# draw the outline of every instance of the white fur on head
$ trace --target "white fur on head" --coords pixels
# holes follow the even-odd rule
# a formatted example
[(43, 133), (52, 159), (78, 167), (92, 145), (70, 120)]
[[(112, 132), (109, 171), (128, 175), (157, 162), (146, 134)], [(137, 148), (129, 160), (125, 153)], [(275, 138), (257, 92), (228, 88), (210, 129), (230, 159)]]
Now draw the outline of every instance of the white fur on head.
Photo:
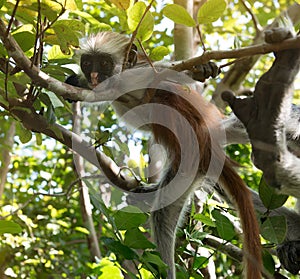
[(81, 44), (81, 49), (79, 52), (80, 56), (85, 53), (91, 53), (89, 54), (98, 53), (106, 53), (111, 54), (116, 64), (123, 62), (124, 58), (125, 52), (130, 42), (130, 39), (124, 35), (117, 33), (109, 31), (103, 31), (89, 37), (86, 41)]

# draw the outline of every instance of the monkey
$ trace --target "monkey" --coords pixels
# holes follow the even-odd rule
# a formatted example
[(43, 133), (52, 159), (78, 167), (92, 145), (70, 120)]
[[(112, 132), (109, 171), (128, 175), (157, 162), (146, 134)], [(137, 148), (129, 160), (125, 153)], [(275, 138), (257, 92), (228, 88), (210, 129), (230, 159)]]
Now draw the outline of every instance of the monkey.
[[(299, 192), (300, 178), (299, 172), (300, 166), (299, 138), (300, 132), (300, 119), (299, 106), (291, 105), (291, 101), (293, 94), (293, 86), (295, 78), (300, 69), (300, 48), (293, 48), (293, 49), (274, 51), (275, 59), (270, 69), (262, 75), (255, 87), (253, 96), (242, 99), (236, 97), (230, 92), (222, 92), (222, 98), (228, 103), (247, 131), (247, 137), (251, 143), (252, 147), (252, 160), (255, 165), (263, 171), (265, 181), (271, 186), (275, 188), (277, 192), (287, 195), (291, 195), (298, 198), (298, 204), (300, 196)], [(285, 268), (293, 274), (298, 274), (300, 270), (300, 261), (299, 257), (300, 245), (299, 227), (300, 217), (293, 213), (295, 217), (289, 219), (289, 214), (285, 214), (289, 228), (284, 243), (277, 246), (277, 253), (281, 263)], [(291, 28), (281, 27), (277, 27), (265, 32), (265, 41), (268, 43), (276, 43), (296, 36)], [(244, 133), (238, 128), (231, 131), (231, 138), (233, 139), (234, 130), (240, 130), (239, 137), (243, 137), (245, 141)], [(241, 125), (234, 125), (237, 127)]]
[[(190, 86), (185, 85), (185, 77), (182, 83), (177, 81), (174, 73), (169, 74), (163, 69), (139, 66), (135, 57), (136, 48), (130, 48), (130, 40), (127, 36), (106, 30), (90, 37), (78, 53), (80, 60), (82, 75), (68, 78), (67, 83), (81, 87), (88, 87), (101, 94), (101, 84), (107, 91), (122, 89), (130, 84), (130, 78), (121, 78), (122, 66), (125, 65), (124, 74), (128, 73), (141, 80), (150, 79), (147, 88), (137, 89), (126, 93), (111, 103), (118, 116), (132, 111), (142, 105), (142, 110), (138, 110), (137, 117), (128, 117), (128, 122), (134, 126), (139, 118), (148, 117), (149, 123), (141, 128), (151, 132), (155, 143), (162, 145), (167, 152), (168, 162), (159, 181), (154, 187), (156, 191), (152, 205), (153, 209), (150, 217), (152, 226), (153, 237), (163, 261), (169, 266), (167, 279), (175, 279), (175, 266), (174, 261), (176, 229), (184, 215), (186, 205), (192, 193), (202, 185), (209, 187), (208, 180), (215, 180), (221, 186), (238, 210), (243, 230), (243, 240), (245, 268), (245, 279), (260, 279), (262, 272), (261, 246), (259, 234), (259, 229), (251, 194), (243, 181), (234, 169), (236, 164), (225, 155), (219, 137), (221, 114), (215, 106), (205, 101), (203, 97)], [(209, 70), (212, 66), (204, 66), (204, 77), (209, 76), (213, 70)], [(176, 178), (178, 183), (172, 183)], [(128, 60), (124, 61), (127, 53)], [(180, 195), (173, 195), (179, 191)]]

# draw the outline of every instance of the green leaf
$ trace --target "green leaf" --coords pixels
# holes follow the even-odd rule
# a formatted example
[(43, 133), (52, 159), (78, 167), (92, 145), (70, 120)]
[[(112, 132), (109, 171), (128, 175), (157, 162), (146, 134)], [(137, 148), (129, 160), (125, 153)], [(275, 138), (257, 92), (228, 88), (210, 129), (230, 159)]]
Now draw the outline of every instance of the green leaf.
[(60, 107), (64, 107), (64, 104), (62, 102), (53, 92), (48, 91), (44, 93), (47, 95), (48, 95), (49, 98), (54, 109)]
[[(146, 14), (145, 14), (146, 8), (146, 4), (143, 2), (138, 2), (134, 4), (134, 5), (128, 12), (128, 25), (131, 31), (135, 31), (138, 28), (138, 29), (137, 32), (136, 38), (142, 42), (147, 40), (152, 36), (154, 27), (154, 19), (152, 15), (148, 10)], [(141, 21), (141, 23), (138, 27), (138, 25)], [(145, 13), (143, 20), (142, 18)]]
[(131, 248), (138, 249), (148, 249), (146, 248), (154, 249), (155, 247), (155, 245), (147, 239), (143, 233), (137, 228), (132, 228), (134, 229), (127, 230), (125, 234), (124, 244), (129, 247)]
[(63, 53), (62, 52), (58, 45), (53, 45), (55, 46), (52, 46), (48, 52), (48, 59), (49, 61), (54, 60), (56, 60), (68, 58), (70, 59), (72, 55), (67, 55)]
[(208, 263), (208, 259), (207, 257), (199, 256), (200, 257), (196, 257), (194, 260), (193, 267), (194, 270), (197, 270), (201, 268), (205, 268), (206, 267)]
[(5, 2), (5, 0), (0, 0), (0, 9), (1, 9)]
[(17, 12), (16, 14), (16, 18), (22, 22), (24, 23), (28, 23), (34, 25), (35, 23), (36, 13), (30, 6), (29, 8), (24, 6), (18, 6)]
[(163, 59), (164, 57), (170, 53), (170, 51), (167, 47), (163, 46), (157, 46), (159, 47), (155, 47), (152, 51), (150, 55), (150, 59), (154, 61), (159, 61)]
[[(122, 274), (121, 266), (120, 268), (118, 264), (118, 266), (113, 264), (111, 261), (109, 265), (108, 262), (107, 264), (108, 260), (105, 261), (107, 262), (103, 264), (103, 261), (102, 259), (100, 263), (104, 265), (100, 267), (100, 272), (98, 277), (97, 275), (97, 279), (123, 279), (124, 277)], [(96, 274), (98, 274), (97, 272)]]
[(79, 16), (85, 21), (87, 21), (91, 26), (99, 31), (108, 30), (106, 31), (112, 30), (111, 26), (110, 26), (107, 24), (103, 23), (99, 21), (88, 13), (83, 11), (75, 10), (76, 11), (72, 11), (72, 14)]
[(216, 225), (214, 221), (209, 217), (199, 213), (194, 215), (193, 214), (193, 219), (197, 220), (211, 227), (216, 227)]
[(112, 159), (114, 159), (114, 156), (112, 151), (111, 148), (104, 145), (103, 144), (102, 149), (105, 155), (111, 158)]
[[(60, 65), (59, 65), (50, 64), (46, 66), (48, 67), (43, 68), (44, 73), (45, 73), (59, 80), (64, 82), (65, 81), (66, 73), (70, 72), (70, 69), (65, 69), (67, 68), (63, 67)], [(56, 63), (59, 61), (57, 60), (54, 62), (54, 60), (53, 59), (51, 62), (53, 63)], [(71, 74), (73, 74), (72, 71)], [(72, 60), (68, 60), (70, 61)], [(68, 62), (70, 63), (72, 62)]]
[[(141, 261), (147, 268), (149, 270), (154, 274), (160, 275), (162, 276), (157, 276), (154, 278), (166, 278), (168, 266), (164, 263), (157, 252), (153, 251), (145, 251), (142, 256), (141, 259)], [(154, 269), (153, 267), (154, 265)], [(158, 270), (158, 274), (157, 272)]]
[(273, 258), (271, 254), (265, 249), (263, 251), (262, 257), (263, 261), (263, 265), (266, 270), (271, 274), (274, 275), (275, 271), (275, 263)]
[(268, 185), (262, 177), (259, 187), (259, 194), (262, 201), (264, 205), (268, 210), (272, 210), (282, 206), (286, 201), (288, 198), (288, 196), (286, 195), (277, 194), (276, 191), (276, 189)]
[(82, 1), (74, 0), (68, 0), (62, 3), (65, 3), (65, 6), (67, 10), (74, 10), (82, 8)]
[(186, 231), (185, 229), (186, 234), (189, 241), (192, 242), (198, 243), (199, 245), (203, 245), (202, 240), (206, 238), (208, 234), (207, 232), (197, 231), (199, 230), (194, 231), (190, 234), (186, 232)]
[(178, 24), (182, 24), (191, 27), (193, 27), (197, 24), (187, 11), (186, 9), (181, 6), (177, 4), (171, 4), (166, 6), (165, 6), (162, 11), (163, 15), (170, 19), (176, 23)]
[(119, 241), (117, 241), (111, 238), (106, 237), (102, 237), (104, 238), (101, 238), (101, 242), (105, 244), (110, 250), (118, 256), (121, 256), (125, 258), (125, 259), (132, 260), (137, 258), (137, 256), (135, 252), (131, 249), (128, 247), (124, 245)]
[(215, 210), (212, 211), (212, 215), (216, 221), (215, 221), (218, 233), (221, 238), (228, 241), (233, 239), (236, 234), (235, 230), (233, 225), (228, 218), (220, 213), (220, 211), (215, 209)]
[(39, 133), (35, 133), (36, 141), (37, 146), (41, 146), (42, 144), (42, 135)]
[(32, 48), (33, 48), (35, 40), (35, 35), (30, 32), (26, 31), (22, 32), (21, 32), (13, 34), (14, 39), (15, 39), (23, 51), (25, 52)]
[(85, 28), (83, 23), (78, 20), (60, 20), (55, 23), (52, 27), (55, 33), (57, 38), (57, 42), (59, 45), (63, 54), (69, 55), (70, 51), (69, 47), (72, 46), (76, 48), (80, 47), (79, 46), (79, 39), (84, 33)]
[(20, 84), (25, 86), (31, 82), (30, 78), (23, 72), (19, 72), (13, 75), (8, 77), (9, 79), (9, 81)]
[(48, 122), (52, 124), (55, 123), (56, 119), (55, 112), (53, 107), (52, 104), (48, 106), (46, 111), (44, 115)]
[(0, 235), (5, 234), (3, 233), (7, 233), (16, 234), (22, 232), (22, 230), (21, 226), (16, 223), (11, 221), (1, 220), (0, 221)]
[(105, 130), (103, 131), (96, 131), (95, 136), (95, 142), (93, 143), (95, 146), (99, 146), (103, 145), (109, 141), (111, 137), (111, 132), (110, 134), (109, 130)]
[(3, 45), (4, 44), (0, 44), (0, 55), (4, 56), (7, 55), (7, 52)]
[(34, 2), (31, 7), (33, 10), (38, 11), (40, 10), (43, 15), (47, 17), (50, 21), (52, 21), (56, 20), (58, 15), (56, 11), (54, 11), (58, 8), (54, 1), (53, 5), (49, 0), (48, 3), (45, 3), (41, 2), (38, 6), (37, 2)]
[(197, 16), (197, 20), (199, 24), (204, 24), (211, 23), (219, 19), (223, 14), (226, 9), (228, 3), (224, 0), (209, 0), (203, 4), (198, 11)]
[(273, 243), (278, 244), (283, 242), (285, 238), (287, 230), (287, 226), (286, 219), (284, 216), (270, 216), (262, 223), (261, 228), (261, 235), (267, 240), (268, 240)]
[(128, 206), (119, 211), (118, 210), (114, 216), (115, 222), (115, 223), (118, 229), (121, 230), (126, 230), (134, 228), (136, 228), (140, 225), (146, 222), (147, 218), (147, 215), (141, 211), (136, 207), (132, 206)]
[(86, 228), (77, 226), (76, 228), (75, 226), (75, 231), (81, 232), (82, 233), (88, 235), (90, 234), (90, 231), (87, 229)]
[(22, 143), (24, 144), (30, 141), (32, 137), (32, 132), (24, 127), (21, 123), (20, 125), (16, 126), (18, 127), (17, 132), (19, 138)]

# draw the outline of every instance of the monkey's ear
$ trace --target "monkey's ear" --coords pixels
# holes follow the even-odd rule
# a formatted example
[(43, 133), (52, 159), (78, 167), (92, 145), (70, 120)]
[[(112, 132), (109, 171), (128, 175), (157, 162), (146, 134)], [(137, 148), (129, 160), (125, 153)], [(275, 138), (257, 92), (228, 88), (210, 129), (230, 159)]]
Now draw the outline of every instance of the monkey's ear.
[(137, 55), (138, 57), (137, 46), (134, 44), (132, 44), (131, 48), (128, 55), (127, 68), (131, 68), (135, 66), (137, 62)]

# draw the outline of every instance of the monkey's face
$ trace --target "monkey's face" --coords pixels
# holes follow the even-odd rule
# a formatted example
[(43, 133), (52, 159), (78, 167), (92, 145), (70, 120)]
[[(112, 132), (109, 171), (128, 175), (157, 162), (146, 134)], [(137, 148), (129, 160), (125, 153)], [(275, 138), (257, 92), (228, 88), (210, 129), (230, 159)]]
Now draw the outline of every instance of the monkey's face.
[(81, 57), (81, 61), (80, 63), (81, 69), (91, 88), (93, 88), (106, 79), (112, 76), (114, 73), (115, 64), (110, 54), (104, 53), (95, 53), (91, 54), (83, 54)]

